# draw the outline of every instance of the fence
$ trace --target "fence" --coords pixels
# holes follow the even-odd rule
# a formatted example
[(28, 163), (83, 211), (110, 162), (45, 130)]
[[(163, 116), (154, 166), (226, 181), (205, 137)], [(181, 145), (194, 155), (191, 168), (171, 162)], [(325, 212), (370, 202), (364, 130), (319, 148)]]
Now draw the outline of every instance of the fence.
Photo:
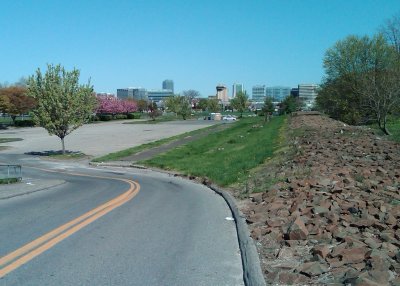
[(0, 163), (0, 183), (10, 183), (20, 181), (22, 180), (22, 169), (21, 165), (1, 165)]

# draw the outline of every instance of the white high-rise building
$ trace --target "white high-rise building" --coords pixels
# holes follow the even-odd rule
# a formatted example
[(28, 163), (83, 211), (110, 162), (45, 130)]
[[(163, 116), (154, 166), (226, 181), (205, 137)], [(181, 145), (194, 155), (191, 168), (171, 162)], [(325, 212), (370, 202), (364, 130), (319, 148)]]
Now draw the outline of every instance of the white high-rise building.
[(305, 110), (310, 110), (314, 107), (316, 98), (318, 93), (317, 93), (319, 86), (320, 85), (314, 84), (300, 84), (298, 85), (299, 95), (299, 99), (302, 104), (302, 108)]
[(266, 93), (266, 86), (264, 85), (256, 85), (252, 87), (252, 98), (253, 102), (263, 102), (265, 101)]

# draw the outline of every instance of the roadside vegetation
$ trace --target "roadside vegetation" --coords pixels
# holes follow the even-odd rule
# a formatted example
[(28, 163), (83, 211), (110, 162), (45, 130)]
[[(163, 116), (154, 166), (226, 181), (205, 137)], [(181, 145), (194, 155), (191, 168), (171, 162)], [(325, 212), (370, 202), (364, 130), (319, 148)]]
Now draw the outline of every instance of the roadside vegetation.
[[(365, 36), (351, 35), (339, 41), (332, 47), (326, 51), (323, 63), (326, 75), (316, 98), (317, 108), (333, 118), (353, 125), (370, 124), (376, 124), (384, 134), (390, 135), (397, 130), (391, 127), (390, 119), (399, 114), (400, 110), (400, 41), (400, 16), (398, 15), (387, 21), (377, 34), (371, 37)], [(398, 135), (391, 137), (397, 139)]]
[(250, 170), (265, 162), (268, 159), (272, 157), (274, 153), (279, 147), (279, 133), (286, 120), (286, 116), (279, 116), (271, 119), (267, 124), (262, 117), (255, 117), (245, 118), (233, 124), (232, 127), (220, 132), (212, 134), (193, 142), (174, 149), (166, 153), (157, 156), (149, 160), (140, 162), (145, 165), (170, 170), (175, 170), (189, 176), (204, 177), (221, 186), (227, 186), (247, 179)]
[(117, 161), (121, 159), (135, 154), (148, 149), (160, 146), (161, 145), (190, 136), (191, 136), (205, 132), (209, 130), (216, 129), (217, 125), (212, 126), (208, 127), (188, 132), (178, 135), (166, 138), (152, 142), (144, 144), (116, 152), (110, 153), (104, 156), (99, 157), (92, 160), (92, 162), (98, 162)]

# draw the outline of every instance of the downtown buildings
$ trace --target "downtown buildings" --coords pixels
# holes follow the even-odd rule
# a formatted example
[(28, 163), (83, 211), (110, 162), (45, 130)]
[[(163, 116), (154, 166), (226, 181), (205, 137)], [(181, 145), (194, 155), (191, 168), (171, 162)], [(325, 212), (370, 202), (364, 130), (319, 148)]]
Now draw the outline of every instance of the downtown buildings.
[(133, 87), (123, 88), (117, 89), (117, 97), (121, 99), (128, 99), (141, 100), (152, 101), (158, 104), (162, 103), (165, 99), (174, 94), (174, 82), (171, 80), (164, 80), (162, 83), (162, 89), (147, 89), (139, 87)]

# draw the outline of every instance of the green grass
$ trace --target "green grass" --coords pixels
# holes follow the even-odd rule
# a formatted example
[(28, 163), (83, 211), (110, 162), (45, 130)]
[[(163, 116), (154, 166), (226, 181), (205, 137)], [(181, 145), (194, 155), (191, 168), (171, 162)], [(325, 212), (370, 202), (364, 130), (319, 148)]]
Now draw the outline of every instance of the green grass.
[[(183, 120), (181, 116), (177, 116), (173, 114), (167, 114), (155, 118), (155, 120), (151, 119), (148, 115), (143, 115), (141, 119), (146, 119), (144, 120), (136, 120), (138, 121), (132, 120), (131, 122), (127, 122), (124, 124), (157, 124), (162, 122), (166, 122), (179, 120)], [(189, 116), (188, 119), (189, 119), (193, 118)]]
[(162, 139), (152, 142), (141, 145), (112, 153), (93, 159), (92, 162), (98, 162), (117, 161), (121, 159), (135, 154), (145, 150), (159, 146), (163, 144), (169, 143), (176, 140), (204, 132), (207, 130), (216, 128), (219, 125), (214, 125), (208, 127), (188, 132), (178, 135)]
[(171, 170), (176, 170), (188, 175), (208, 178), (219, 185), (226, 186), (247, 179), (250, 170), (265, 162), (265, 160), (273, 156), (274, 151), (279, 147), (279, 130), (285, 123), (285, 117), (274, 117), (270, 122), (265, 124), (262, 118), (258, 117), (246, 118), (236, 122), (232, 127), (220, 132), (211, 134), (208, 136), (191, 143), (182, 146), (146, 161), (140, 162), (146, 165)]
[(3, 143), (5, 143), (17, 141), (21, 141), (24, 139), (20, 138), (0, 138), (0, 144)]
[(398, 119), (394, 119), (390, 120), (388, 124), (387, 123), (388, 129), (392, 134), (391, 136), (390, 134), (390, 139), (395, 141), (400, 142), (400, 118), (396, 118)]

